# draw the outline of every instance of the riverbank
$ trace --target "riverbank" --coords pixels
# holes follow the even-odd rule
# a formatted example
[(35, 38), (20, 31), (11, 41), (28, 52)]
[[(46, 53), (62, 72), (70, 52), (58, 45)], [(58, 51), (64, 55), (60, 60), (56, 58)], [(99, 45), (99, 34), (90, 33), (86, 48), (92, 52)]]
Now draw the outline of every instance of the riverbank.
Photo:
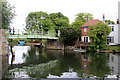
[[(53, 46), (55, 45), (49, 46), (42, 46), (42, 44), (40, 43), (24, 43), (24, 46), (31, 46), (35, 47), (44, 48), (51, 50), (64, 50), (64, 47), (60, 47), (62, 46), (58, 47)], [(114, 52), (119, 53), (120, 53), (120, 46), (110, 46), (108, 47), (107, 47), (103, 50), (98, 51), (96, 52), (109, 53), (116, 53)], [(77, 49), (77, 52), (81, 52), (81, 49), (82, 51), (85, 50), (84, 52), (88, 51), (85, 49), (83, 49), (76, 48), (73, 46), (69, 46), (65, 48), (70, 51), (74, 51), (74, 49)], [(19, 45), (17, 42), (16, 45)], [(14, 42), (13, 45), (15, 44)], [(11, 44), (10, 42), (9, 44)]]

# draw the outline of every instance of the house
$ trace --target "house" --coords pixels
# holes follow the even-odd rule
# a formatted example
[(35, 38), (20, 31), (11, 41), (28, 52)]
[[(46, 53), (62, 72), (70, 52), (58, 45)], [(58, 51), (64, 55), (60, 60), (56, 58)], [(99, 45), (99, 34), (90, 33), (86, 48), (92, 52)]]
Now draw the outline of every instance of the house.
[[(117, 20), (117, 24), (110, 24), (107, 26), (111, 27), (111, 31), (108, 37), (107, 36), (107, 41), (109, 45), (120, 45), (120, 34), (119, 36), (120, 32), (120, 27), (119, 20)], [(90, 20), (86, 22), (86, 23), (81, 26), (82, 33), (81, 38), (81, 42), (87, 43), (90, 42), (90, 39), (88, 35), (87, 36), (87, 32), (88, 30), (90, 25), (95, 25), (99, 22), (101, 21), (97, 19), (95, 20)], [(102, 17), (104, 18), (104, 16)], [(104, 19), (103, 20), (104, 23)]]
[(107, 38), (108, 44), (111, 45), (120, 45), (120, 22), (119, 24), (120, 20), (120, 0), (118, 3), (118, 15), (117, 24), (110, 24), (109, 27), (111, 27), (111, 32)]
[(90, 39), (88, 35), (87, 36), (87, 32), (88, 30), (90, 25), (94, 26), (95, 25), (99, 22), (101, 21), (97, 19), (95, 20), (89, 20), (81, 26), (80, 26), (82, 31), (81, 40), (81, 42), (87, 43), (90, 42)]
[(109, 45), (120, 45), (120, 24), (110, 24), (109, 27), (111, 27), (111, 31), (108, 37), (107, 36), (107, 41)]

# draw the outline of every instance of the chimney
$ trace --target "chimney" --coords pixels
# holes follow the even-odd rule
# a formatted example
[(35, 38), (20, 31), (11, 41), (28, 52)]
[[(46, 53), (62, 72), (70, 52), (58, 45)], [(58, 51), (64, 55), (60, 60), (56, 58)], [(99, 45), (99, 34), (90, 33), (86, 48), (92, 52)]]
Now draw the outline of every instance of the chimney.
[(119, 24), (119, 19), (117, 19), (117, 24)]
[(103, 13), (103, 21), (105, 24), (105, 17)]

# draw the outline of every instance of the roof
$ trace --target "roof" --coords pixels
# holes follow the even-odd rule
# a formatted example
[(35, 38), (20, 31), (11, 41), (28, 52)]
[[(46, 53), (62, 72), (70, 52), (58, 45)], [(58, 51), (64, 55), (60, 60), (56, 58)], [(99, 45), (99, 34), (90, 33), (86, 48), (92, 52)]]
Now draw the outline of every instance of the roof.
[(91, 25), (95, 25), (99, 22), (101, 21), (97, 19), (95, 20), (90, 20), (83, 24), (81, 27), (85, 27)]

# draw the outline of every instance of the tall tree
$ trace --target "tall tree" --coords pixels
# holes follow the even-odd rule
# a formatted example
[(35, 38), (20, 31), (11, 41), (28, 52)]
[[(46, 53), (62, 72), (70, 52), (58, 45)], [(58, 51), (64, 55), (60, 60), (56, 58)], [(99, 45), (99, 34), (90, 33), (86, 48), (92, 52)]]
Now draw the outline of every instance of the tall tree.
[(85, 22), (89, 20), (93, 19), (93, 15), (89, 13), (79, 13), (75, 16), (78, 16), (74, 19), (77, 20), (79, 20), (83, 22)]
[(86, 33), (89, 35), (91, 42), (89, 49), (89, 50), (94, 51), (98, 50), (96, 49), (100, 49), (100, 50), (105, 48), (106, 44), (106, 39), (109, 34), (111, 31), (111, 29), (108, 25), (101, 22), (97, 23), (97, 25), (93, 26), (91, 26), (89, 27), (89, 31)]
[(0, 28), (7, 29), (9, 28), (10, 22), (11, 24), (13, 17), (14, 19), (15, 13), (14, 9), (13, 11), (14, 7), (15, 6), (11, 6), (9, 2), (8, 4), (8, 2), (3, 0), (4, 1), (0, 1), (0, 7), (1, 5), (0, 14), (0, 20), (1, 20), (3, 21), (0, 21), (1, 23), (0, 24)]
[(52, 22), (54, 23), (55, 27), (54, 28), (56, 31), (60, 29), (60, 27), (68, 27), (69, 25), (69, 19), (61, 13), (59, 12), (57, 13), (51, 13), (49, 16)]
[(93, 15), (89, 13), (78, 13), (77, 15), (76, 13), (75, 23), (74, 21), (71, 25), (74, 27), (79, 27), (89, 20), (93, 19)]
[(53, 29), (57, 30), (56, 31), (60, 29), (58, 28), (65, 26), (63, 27), (69, 26), (69, 19), (61, 13), (60, 12), (56, 13), (52, 13), (49, 15), (45, 12), (39, 11), (41, 12), (33, 12), (29, 13), (26, 19), (26, 29), (29, 30), (35, 29), (36, 30), (40, 29), (42, 25), (42, 29), (46, 31), (47, 31), (52, 28)]
[(49, 15), (45, 12), (40, 11), (38, 12), (33, 12), (29, 13), (26, 19), (26, 29), (28, 30), (32, 30), (33, 29), (37, 30), (42, 28), (43, 30), (47, 31), (51, 28), (50, 27), (54, 26), (54, 25), (49, 18)]
[(70, 46), (75, 44), (75, 41), (77, 41), (78, 37), (81, 36), (81, 29), (80, 28), (78, 29), (70, 27), (64, 27), (60, 28), (60, 34), (61, 32), (60, 36), (60, 40), (64, 45), (64, 47), (69, 46), (70, 44)]
[(75, 22), (72, 23), (72, 26), (75, 27), (79, 27), (89, 20), (93, 19), (93, 15), (89, 13), (79, 13), (77, 14), (76, 15)]

